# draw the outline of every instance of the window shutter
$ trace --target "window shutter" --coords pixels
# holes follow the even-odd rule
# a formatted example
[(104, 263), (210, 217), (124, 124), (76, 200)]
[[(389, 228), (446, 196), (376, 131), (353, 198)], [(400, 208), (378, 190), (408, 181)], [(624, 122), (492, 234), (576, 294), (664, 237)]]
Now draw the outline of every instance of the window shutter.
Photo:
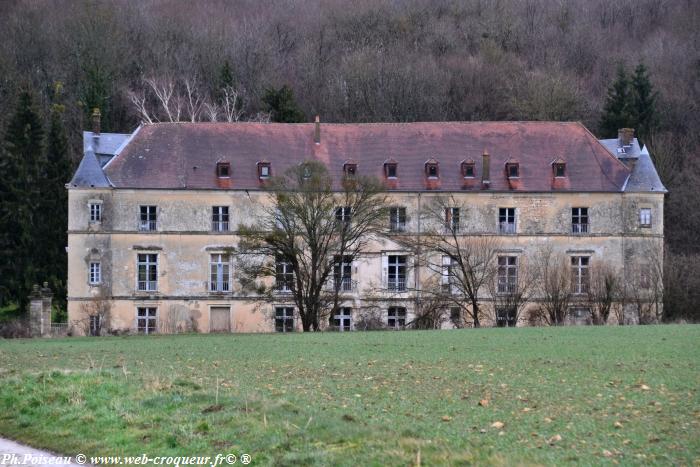
[(381, 282), (384, 287), (388, 286), (387, 285), (388, 273), (388, 257), (386, 254), (382, 254), (381, 260), (382, 260)]

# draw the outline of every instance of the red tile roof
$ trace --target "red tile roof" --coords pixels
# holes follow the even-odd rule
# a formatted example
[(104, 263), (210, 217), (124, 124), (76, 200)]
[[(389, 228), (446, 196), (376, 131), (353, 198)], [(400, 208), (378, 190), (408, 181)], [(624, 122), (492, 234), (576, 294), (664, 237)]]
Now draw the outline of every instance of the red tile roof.
[[(432, 123), (321, 124), (321, 144), (314, 144), (314, 124), (204, 123), (168, 123), (143, 126), (118, 156), (105, 167), (105, 172), (116, 188), (193, 189), (261, 189), (256, 162), (263, 160), (271, 162), (273, 173), (279, 175), (287, 168), (304, 160), (315, 159), (327, 164), (331, 173), (339, 180), (343, 174), (343, 164), (348, 160), (357, 161), (357, 174), (370, 175), (384, 179), (384, 161), (394, 159), (398, 164), (398, 179), (387, 187), (399, 190), (481, 191), (482, 154), (486, 149), (491, 155), (489, 191), (621, 191), (630, 170), (606, 150), (582, 124), (570, 122), (436, 122)], [(216, 176), (216, 161), (230, 161), (231, 177), (224, 188)], [(425, 161), (432, 158), (439, 162), (440, 172), (439, 184), (426, 179)], [(566, 160), (567, 182), (554, 181), (552, 161), (559, 158)], [(520, 172), (517, 183), (509, 182), (505, 170), (505, 162), (512, 158), (519, 160)], [(475, 179), (463, 179), (460, 164), (465, 159), (475, 160)]]

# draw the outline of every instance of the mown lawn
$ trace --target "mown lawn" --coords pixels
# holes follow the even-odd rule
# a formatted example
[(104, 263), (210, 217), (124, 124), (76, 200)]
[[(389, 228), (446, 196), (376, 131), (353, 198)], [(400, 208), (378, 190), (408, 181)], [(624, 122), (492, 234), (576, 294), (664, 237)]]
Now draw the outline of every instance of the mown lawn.
[(254, 465), (360, 464), (365, 465), (451, 464), (524, 465), (575, 463), (581, 465), (621, 464), (698, 465), (700, 459), (700, 326), (678, 326), (541, 328), (274, 335), (202, 335), (0, 341), (0, 435), (67, 454), (110, 455), (215, 455), (219, 453), (250, 453)]

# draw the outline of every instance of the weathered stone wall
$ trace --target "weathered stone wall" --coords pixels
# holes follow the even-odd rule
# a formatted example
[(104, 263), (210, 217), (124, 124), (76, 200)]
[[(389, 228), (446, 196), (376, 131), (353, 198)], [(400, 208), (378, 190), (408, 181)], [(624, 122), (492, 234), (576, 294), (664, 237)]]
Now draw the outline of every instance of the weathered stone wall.
[[(223, 251), (237, 244), (236, 225), (254, 221), (268, 201), (267, 195), (260, 192), (230, 191), (70, 189), (69, 194), (69, 274), (68, 284), (69, 322), (80, 318), (81, 304), (99, 295), (111, 297), (110, 327), (117, 329), (135, 329), (137, 306), (156, 306), (163, 320), (171, 309), (180, 316), (189, 311), (200, 333), (209, 330), (209, 308), (231, 304), (231, 330), (253, 332), (273, 330), (271, 315), (274, 306), (256, 304), (242, 294), (236, 280), (235, 262), (232, 271), (232, 292), (225, 294), (211, 294), (207, 287), (210, 254)], [(663, 194), (579, 193), (480, 193), (453, 193), (461, 209), (462, 231), (466, 234), (493, 235), (500, 239), (503, 249), (520, 256), (525, 265), (541, 247), (552, 245), (555, 251), (570, 255), (585, 252), (595, 262), (606, 262), (627, 275), (634, 274), (655, 255), (660, 254), (663, 244)], [(349, 304), (358, 310), (366, 304), (360, 298), (369, 296), (380, 301), (405, 300), (410, 306), (412, 294), (388, 294), (382, 290), (382, 256), (394, 252), (409, 253), (388, 234), (372, 241), (366, 252), (353, 266), (353, 278), (359, 278), (358, 290), (348, 296)], [(407, 232), (413, 233), (439, 227), (423, 215), (437, 195), (433, 193), (392, 193), (390, 205), (407, 207)], [(136, 260), (138, 253), (158, 253), (158, 292), (136, 292)], [(158, 230), (154, 232), (138, 232), (139, 205), (158, 205)], [(517, 234), (513, 235), (498, 235), (498, 207), (516, 207)], [(588, 207), (590, 230), (585, 236), (571, 234), (571, 207)], [(229, 206), (232, 232), (211, 232), (212, 206)], [(89, 261), (101, 261), (103, 284), (95, 288), (88, 283)], [(103, 203), (102, 223), (89, 223), (89, 200), (99, 200)], [(434, 272), (423, 270), (408, 272), (409, 287), (421, 288), (416, 278), (427, 279)], [(641, 228), (638, 221), (640, 207), (652, 208), (652, 226)]]

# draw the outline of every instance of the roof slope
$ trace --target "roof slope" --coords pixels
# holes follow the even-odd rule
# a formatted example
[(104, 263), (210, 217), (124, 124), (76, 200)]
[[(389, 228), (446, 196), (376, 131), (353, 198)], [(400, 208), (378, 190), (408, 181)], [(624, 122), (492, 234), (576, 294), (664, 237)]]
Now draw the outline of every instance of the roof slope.
[(103, 171), (91, 146), (89, 146), (85, 152), (81, 161), (69, 185), (73, 187), (111, 187), (110, 183)]
[(625, 187), (625, 192), (659, 192), (666, 193), (667, 191), (660, 179), (653, 162), (646, 147), (640, 151), (637, 161), (634, 166), (628, 182)]
[[(326, 164), (332, 174), (341, 177), (343, 164), (348, 159), (356, 160), (358, 174), (383, 177), (383, 162), (391, 157), (398, 162), (398, 179), (394, 187), (399, 190), (481, 190), (482, 152), (487, 149), (491, 156), (489, 191), (620, 191), (629, 175), (629, 169), (606, 150), (581, 123), (537, 122), (440, 122), (435, 123), (363, 124), (321, 124), (321, 144), (314, 144), (314, 124), (202, 123), (174, 123), (145, 125), (104, 169), (114, 187), (170, 189), (217, 189), (215, 166), (217, 161), (230, 161), (232, 171), (230, 186), (234, 189), (260, 189), (255, 163), (264, 159), (271, 162), (273, 175), (278, 175), (291, 166), (304, 160), (315, 159)], [(566, 161), (569, 184), (554, 184), (551, 162), (559, 157)], [(426, 183), (424, 163), (434, 157), (440, 164), (440, 182), (437, 187)], [(505, 162), (512, 157), (520, 162), (520, 178), (517, 184), (509, 183), (505, 173)], [(465, 159), (475, 160), (475, 183), (465, 183), (459, 164)]]

